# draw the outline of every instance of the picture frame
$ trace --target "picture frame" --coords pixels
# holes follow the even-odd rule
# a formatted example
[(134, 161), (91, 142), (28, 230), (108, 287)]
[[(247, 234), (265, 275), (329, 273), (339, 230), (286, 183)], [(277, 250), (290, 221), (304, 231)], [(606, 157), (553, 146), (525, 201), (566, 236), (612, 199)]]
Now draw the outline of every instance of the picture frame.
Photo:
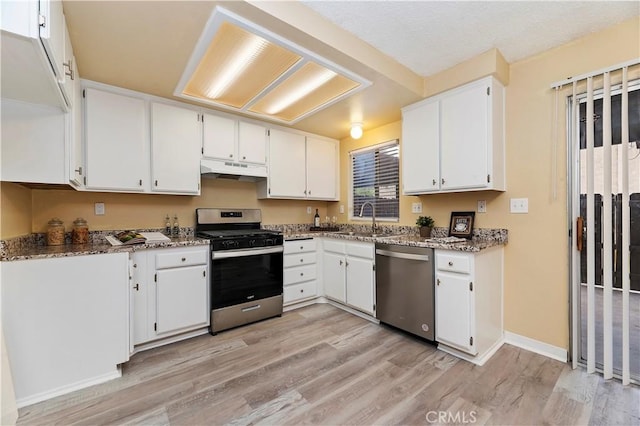
[(473, 234), (473, 226), (475, 215), (475, 211), (469, 211), (465, 212), (452, 212), (450, 222), (448, 235), (461, 238), (471, 239)]

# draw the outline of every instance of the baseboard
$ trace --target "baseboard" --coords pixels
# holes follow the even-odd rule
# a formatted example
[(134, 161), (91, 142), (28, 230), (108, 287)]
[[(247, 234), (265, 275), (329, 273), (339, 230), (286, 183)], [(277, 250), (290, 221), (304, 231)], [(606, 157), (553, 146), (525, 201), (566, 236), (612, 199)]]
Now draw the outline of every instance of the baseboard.
[(510, 344), (535, 353), (566, 363), (568, 359), (568, 353), (565, 349), (558, 347), (517, 334), (511, 332), (505, 331), (504, 335), (505, 337), (505, 343)]
[(209, 327), (204, 327), (177, 335), (172, 336), (139, 344), (135, 346), (133, 351), (131, 355), (144, 351), (176, 342), (198, 336), (209, 333)]
[(120, 367), (114, 367), (114, 370), (108, 373), (60, 387), (23, 398), (17, 399), (16, 402), (17, 407), (20, 408), (46, 400), (94, 385), (102, 383), (121, 377), (122, 373)]
[(318, 303), (318, 297), (314, 296), (314, 297), (310, 299), (306, 299), (302, 301), (297, 302), (288, 304), (283, 307), (283, 312), (286, 312), (301, 308), (303, 307), (312, 305)]
[(500, 348), (504, 344), (504, 339), (498, 340), (490, 347), (484, 352), (475, 356), (473, 356), (446, 345), (442, 343), (438, 343), (438, 349), (462, 359), (470, 362), (479, 366), (483, 366)]

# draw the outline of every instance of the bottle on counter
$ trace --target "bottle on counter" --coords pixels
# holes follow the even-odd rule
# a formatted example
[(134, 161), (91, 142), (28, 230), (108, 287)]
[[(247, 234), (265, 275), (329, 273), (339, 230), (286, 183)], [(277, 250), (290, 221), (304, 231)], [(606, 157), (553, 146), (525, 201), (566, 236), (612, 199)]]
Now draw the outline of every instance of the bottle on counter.
[(88, 243), (89, 237), (88, 225), (86, 220), (82, 218), (78, 218), (73, 222), (72, 235), (72, 244), (84, 244)]
[(319, 213), (317, 208), (315, 213), (314, 220), (314, 226), (316, 227), (320, 227), (320, 218)]
[(170, 218), (168, 213), (165, 218), (165, 224), (164, 231), (165, 235), (170, 236), (171, 236), (172, 230), (172, 228)]
[(177, 214), (174, 214), (174, 219), (173, 224), (172, 233), (171, 233), (173, 237), (178, 237), (179, 235), (179, 224)]
[(64, 229), (63, 221), (58, 218), (53, 218), (48, 222), (47, 235), (47, 244), (52, 246), (59, 245), (63, 245), (65, 242), (65, 227)]

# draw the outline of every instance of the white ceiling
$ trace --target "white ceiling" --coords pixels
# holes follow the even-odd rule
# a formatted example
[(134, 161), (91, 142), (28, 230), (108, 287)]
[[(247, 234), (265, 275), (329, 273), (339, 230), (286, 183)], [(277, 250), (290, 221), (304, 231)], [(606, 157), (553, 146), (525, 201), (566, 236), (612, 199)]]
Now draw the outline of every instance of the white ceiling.
[(511, 63), (536, 54), (633, 17), (640, 15), (640, 1), (310, 1), (306, 0), (302, 2), (337, 25), (345, 29), (424, 77), (437, 73), (494, 48), (499, 49), (507, 62)]

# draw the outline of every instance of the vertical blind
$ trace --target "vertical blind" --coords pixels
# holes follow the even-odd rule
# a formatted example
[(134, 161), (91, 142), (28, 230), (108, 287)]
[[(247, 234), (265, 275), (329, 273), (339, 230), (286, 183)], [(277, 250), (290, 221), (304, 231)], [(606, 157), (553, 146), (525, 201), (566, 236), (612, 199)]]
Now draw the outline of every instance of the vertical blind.
[[(572, 213), (574, 217), (579, 219), (572, 233), (573, 248), (572, 253), (572, 361), (575, 369), (579, 360), (580, 329), (586, 313), (586, 360), (587, 372), (596, 372), (596, 346), (602, 349), (602, 360), (600, 368), (605, 379), (613, 378), (613, 353), (619, 353), (622, 358), (620, 376), (623, 384), (630, 384), (630, 311), (629, 307), (630, 291), (630, 228), (629, 163), (628, 153), (629, 137), (629, 113), (640, 115), (638, 108), (629, 108), (628, 68), (639, 64), (638, 59), (629, 62), (553, 84), (552, 88), (558, 89), (568, 84), (572, 84), (572, 94), (570, 98), (571, 111), (568, 128), (568, 145), (572, 153), (577, 153), (584, 146), (586, 168), (581, 179), (586, 180), (581, 184), (586, 191), (586, 227), (583, 234), (580, 206), (574, 195)], [(618, 256), (622, 257), (620, 330), (614, 330), (613, 297), (614, 262)], [(621, 242), (619, 254), (612, 239), (614, 235), (612, 207), (613, 184), (621, 194)], [(619, 161), (615, 154), (612, 155), (612, 119), (620, 123), (620, 148), (619, 169), (616, 173), (616, 182), (612, 182), (612, 160)], [(612, 73), (620, 82), (621, 105), (612, 118)], [(583, 88), (586, 83), (585, 119), (582, 135), (580, 130), (578, 85)], [(581, 277), (580, 266), (582, 235), (586, 240), (586, 283)], [(594, 113), (595, 95), (601, 96), (601, 115)], [(597, 148), (602, 159), (601, 166), (596, 165), (594, 155)], [(582, 285), (586, 285), (586, 304), (581, 304)], [(573, 192), (579, 193), (580, 182), (573, 185)], [(613, 338), (615, 332), (622, 334), (620, 339)], [(602, 207), (595, 201), (602, 198)], [(596, 226), (596, 218), (599, 218), (600, 226)], [(597, 259), (602, 267), (596, 268)], [(579, 311), (587, 309), (579, 316)]]
[[(351, 194), (353, 217), (358, 216), (364, 203), (369, 202), (375, 206), (376, 218), (386, 218), (397, 219), (399, 215), (399, 147), (398, 139), (389, 142), (359, 150), (350, 152), (352, 184)], [(372, 217), (372, 209), (367, 206), (363, 212), (363, 217)]]

